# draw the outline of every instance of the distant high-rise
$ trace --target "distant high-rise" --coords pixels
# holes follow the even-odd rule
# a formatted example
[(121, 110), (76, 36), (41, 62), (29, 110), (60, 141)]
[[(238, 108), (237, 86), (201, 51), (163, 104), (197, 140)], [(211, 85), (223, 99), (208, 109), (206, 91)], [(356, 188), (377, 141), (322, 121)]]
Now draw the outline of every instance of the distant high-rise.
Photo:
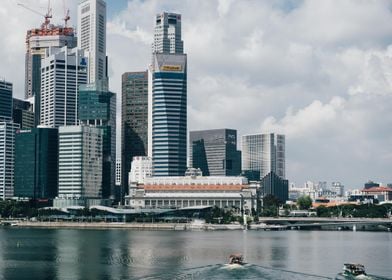
[(128, 174), (131, 168), (131, 163), (134, 156), (147, 156), (148, 141), (147, 137), (148, 133), (148, 75), (146, 70), (142, 72), (127, 72), (122, 75), (122, 149), (122, 178), (121, 183), (125, 190), (127, 190), (128, 182)]
[(268, 173), (273, 172), (285, 180), (285, 135), (271, 134), (262, 134), (246, 135), (242, 136), (242, 169), (244, 173), (251, 172), (260, 172), (260, 179), (267, 175)]
[(14, 191), (14, 169), (15, 147), (15, 133), (19, 128), (19, 124), (16, 124), (11, 121), (8, 122), (0, 121), (0, 199), (5, 200), (13, 197)]
[(186, 168), (187, 130), (187, 58), (186, 54), (165, 54), (157, 53), (154, 57), (153, 88), (152, 99), (152, 146), (153, 176), (184, 176)]
[(181, 14), (169, 13), (164, 12), (164, 13), (156, 15), (156, 23), (155, 27), (153, 49), (153, 53), (161, 53), (182, 54), (184, 47), (183, 42), (181, 38)]
[(12, 96), (13, 92), (13, 87), (12, 83), (0, 79), (0, 121), (11, 121), (12, 119), (12, 108), (13, 100)]
[(29, 99), (33, 103), (34, 109), (34, 125), (36, 126), (40, 124), (41, 98), (41, 61), (45, 58), (47, 50), (52, 47), (60, 48), (66, 46), (69, 48), (73, 48), (77, 46), (77, 39), (74, 34), (74, 30), (72, 27), (56, 26), (49, 24), (44, 24), (39, 28), (35, 28), (27, 31), (26, 38), (25, 72), (25, 99)]
[(100, 81), (96, 81), (94, 84), (82, 85), (79, 87), (78, 102), (78, 118), (81, 125), (87, 125), (101, 128), (103, 131), (103, 171), (102, 194), (103, 198), (108, 198), (114, 194), (115, 183), (116, 165), (116, 95), (108, 90), (107, 83), (104, 79)]
[[(41, 79), (40, 71), (41, 73), (41, 61), (45, 56), (47, 50), (51, 47), (55, 47), (60, 48), (66, 46), (73, 49), (77, 44), (77, 40), (74, 34), (74, 30), (70, 27), (56, 26), (50, 24), (39, 28), (35, 28), (27, 31), (26, 38), (25, 76), (25, 97), (26, 99), (34, 96), (38, 94), (38, 98), (39, 96)], [(35, 100), (35, 105), (39, 105), (39, 98)]]
[(79, 86), (87, 83), (87, 62), (85, 57), (83, 51), (76, 49), (70, 49), (64, 47), (60, 49), (56, 48), (49, 48), (47, 55), (42, 61), (41, 67), (42, 71), (41, 96), (41, 107), (40, 124), (52, 127), (56, 127), (68, 125), (74, 125), (78, 124), (77, 113), (77, 95)]
[(17, 98), (13, 98), (13, 120), (14, 122), (19, 124), (21, 129), (25, 129), (34, 128), (35, 126), (35, 118), (33, 108), (33, 104), (28, 101), (16, 99)]
[(192, 131), (190, 132), (189, 141), (189, 149), (190, 167), (196, 168), (200, 168), (204, 176), (238, 176), (241, 172), (241, 152), (237, 150), (237, 131), (230, 129), (212, 129), (214, 130)]
[(187, 56), (183, 52), (183, 42), (181, 39), (181, 15), (172, 13), (163, 13), (156, 16), (153, 49), (153, 59), (152, 64), (149, 70), (149, 81), (152, 83), (149, 86), (149, 104), (148, 117), (149, 121), (148, 142), (148, 155), (152, 157), (153, 165), (153, 176), (183, 176), (186, 170), (187, 120)]
[(21, 130), (16, 133), (15, 144), (15, 182), (14, 195), (20, 197), (37, 199), (44, 198), (55, 198), (57, 194), (58, 182), (58, 130), (55, 128), (46, 128), (40, 127), (27, 130)]
[(59, 128), (59, 181), (58, 198), (76, 199), (101, 198), (102, 194), (103, 140), (103, 131), (99, 128), (87, 126), (64, 126)]
[(88, 83), (93, 83), (99, 80), (106, 79), (107, 75), (106, 40), (106, 3), (102, 0), (80, 0), (78, 7), (78, 31), (77, 35), (78, 39), (78, 48), (84, 50), (85, 54), (88, 59)]

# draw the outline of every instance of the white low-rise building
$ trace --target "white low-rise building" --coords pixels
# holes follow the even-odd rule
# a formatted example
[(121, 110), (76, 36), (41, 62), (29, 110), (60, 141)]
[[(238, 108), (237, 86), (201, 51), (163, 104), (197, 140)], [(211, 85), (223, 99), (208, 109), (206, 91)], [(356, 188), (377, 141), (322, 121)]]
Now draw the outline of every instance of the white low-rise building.
[(197, 173), (188, 173), (188, 176), (176, 177), (146, 177), (143, 184), (134, 184), (130, 186), (129, 196), (126, 197), (125, 201), (126, 205), (135, 208), (181, 208), (197, 206), (216, 206), (221, 208), (230, 207), (251, 211), (252, 208), (256, 208), (257, 191), (259, 187), (259, 183), (251, 183), (250, 185), (245, 177), (204, 177)]

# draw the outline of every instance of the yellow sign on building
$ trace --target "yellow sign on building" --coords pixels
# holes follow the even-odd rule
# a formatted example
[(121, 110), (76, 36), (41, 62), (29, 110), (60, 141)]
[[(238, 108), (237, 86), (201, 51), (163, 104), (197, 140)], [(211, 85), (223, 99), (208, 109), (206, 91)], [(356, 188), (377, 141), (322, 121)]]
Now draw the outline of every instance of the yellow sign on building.
[(182, 70), (182, 66), (180, 65), (162, 65), (161, 67), (161, 71), (180, 71)]

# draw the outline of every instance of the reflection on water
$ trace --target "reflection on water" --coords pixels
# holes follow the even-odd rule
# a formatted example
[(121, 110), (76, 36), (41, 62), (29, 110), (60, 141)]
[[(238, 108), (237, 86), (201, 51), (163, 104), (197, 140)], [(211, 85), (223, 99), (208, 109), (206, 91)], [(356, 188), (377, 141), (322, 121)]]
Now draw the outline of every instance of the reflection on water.
[[(344, 262), (357, 262), (365, 264), (368, 273), (387, 276), (392, 275), (390, 267), (392, 260), (392, 233), (304, 231), (265, 232), (261, 231), (225, 231), (203, 232), (175, 231), (135, 231), (120, 229), (97, 230), (0, 228), (0, 279), (153, 279), (321, 279), (315, 274), (332, 278), (340, 271)], [(228, 269), (222, 264), (227, 263), (229, 254), (241, 252), (248, 264), (242, 269)]]

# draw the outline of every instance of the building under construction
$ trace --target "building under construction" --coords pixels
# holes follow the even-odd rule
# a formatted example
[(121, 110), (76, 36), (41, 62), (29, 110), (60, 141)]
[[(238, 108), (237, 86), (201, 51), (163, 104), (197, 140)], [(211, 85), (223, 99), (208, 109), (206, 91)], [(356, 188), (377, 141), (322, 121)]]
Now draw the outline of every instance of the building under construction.
[(44, 15), (42, 15), (38, 12), (24, 5), (20, 4), (19, 5), (35, 13), (39, 14), (46, 19), (40, 28), (35, 28), (27, 31), (26, 38), (25, 76), (25, 98), (34, 103), (34, 108), (36, 124), (37, 126), (39, 124), (40, 114), (40, 97), (41, 75), (41, 61), (45, 56), (47, 50), (51, 47), (60, 47), (68, 46), (68, 48), (73, 48), (77, 46), (77, 40), (73, 27), (67, 27), (67, 22), (69, 19), (68, 10), (64, 19), (65, 23), (64, 26), (50, 24), (50, 18), (52, 18), (51, 9), (49, 5), (48, 12)]

